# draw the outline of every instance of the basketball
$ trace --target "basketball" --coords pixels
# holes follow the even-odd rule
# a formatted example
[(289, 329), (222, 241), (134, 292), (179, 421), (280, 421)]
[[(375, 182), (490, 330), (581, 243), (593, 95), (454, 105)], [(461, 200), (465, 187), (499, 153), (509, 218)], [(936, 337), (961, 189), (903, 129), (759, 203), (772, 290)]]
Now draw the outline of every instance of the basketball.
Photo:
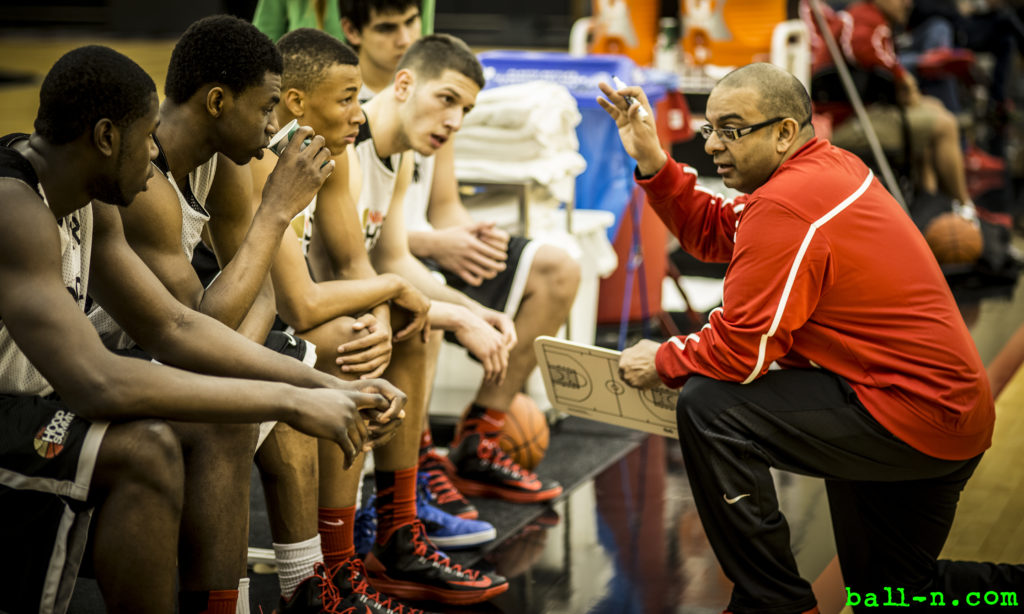
[[(505, 418), (505, 422), (498, 436), (499, 446), (518, 464), (528, 470), (533, 470), (543, 458), (549, 443), (549, 429), (546, 417), (531, 397), (522, 393), (517, 393), (513, 399)], [(461, 420), (456, 430), (456, 439), (461, 436)], [(462, 414), (464, 420), (469, 408)]]
[(982, 250), (982, 236), (979, 228), (972, 222), (953, 212), (948, 212), (935, 217), (927, 226), (924, 231), (925, 239), (940, 264), (969, 264), (974, 262), (980, 257)]
[(531, 397), (522, 393), (517, 393), (509, 408), (504, 425), (499, 436), (499, 445), (513, 460), (526, 469), (532, 470), (541, 462), (547, 449), (549, 441), (549, 427), (545, 416)]

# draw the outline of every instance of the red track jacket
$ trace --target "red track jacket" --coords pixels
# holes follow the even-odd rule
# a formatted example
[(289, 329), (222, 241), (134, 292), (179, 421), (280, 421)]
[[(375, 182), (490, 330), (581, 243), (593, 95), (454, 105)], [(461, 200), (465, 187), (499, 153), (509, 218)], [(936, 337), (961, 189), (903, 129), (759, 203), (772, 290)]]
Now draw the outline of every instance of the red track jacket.
[(982, 363), (938, 264), (917, 228), (859, 158), (822, 140), (812, 139), (779, 167), (769, 180), (751, 194), (729, 200), (696, 184), (696, 170), (670, 160), (654, 177), (639, 181), (654, 209), (688, 252), (705, 261), (728, 261), (722, 306), (711, 313), (708, 324), (698, 333), (672, 338), (658, 349), (656, 367), (665, 384), (679, 388), (694, 373), (725, 381), (749, 383), (767, 372), (770, 365), (822, 368), (842, 376), (854, 388), (864, 406), (889, 431), (919, 451), (942, 459), (967, 459), (989, 447), (994, 420), (994, 406)]

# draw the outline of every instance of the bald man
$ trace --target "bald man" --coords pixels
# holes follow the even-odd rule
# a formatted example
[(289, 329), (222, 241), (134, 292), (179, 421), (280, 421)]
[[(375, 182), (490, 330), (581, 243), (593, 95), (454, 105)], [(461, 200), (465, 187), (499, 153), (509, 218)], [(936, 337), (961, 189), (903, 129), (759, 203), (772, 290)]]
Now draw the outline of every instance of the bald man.
[(702, 260), (728, 262), (723, 304), (700, 332), (661, 343), (643, 341), (622, 353), (620, 369), (628, 382), (641, 388), (663, 383), (681, 389), (677, 409), (681, 445), (698, 511), (720, 564), (735, 585), (728, 612), (789, 614), (818, 611), (809, 583), (799, 576), (769, 469), (774, 468), (825, 478), (838, 552), (851, 606), (870, 593), (885, 599), (887, 586), (917, 608), (912, 596), (942, 592), (948, 600), (1009, 585), (1024, 586), (1019, 567), (937, 561), (953, 519), (959, 494), (991, 440), (995, 411), (983, 366), (945, 280), (921, 233), (860, 159), (813, 136), (808, 93), (793, 76), (769, 64), (752, 64), (730, 73), (718, 83), (708, 98), (705, 146), (726, 186), (745, 193), (731, 200), (698, 186), (695, 169), (670, 160), (658, 143), (652, 114), (643, 118), (638, 110), (649, 106), (640, 88), (602, 89), (607, 98), (599, 101), (617, 124), (624, 147), (637, 162), (636, 178), (655, 210), (687, 251)]

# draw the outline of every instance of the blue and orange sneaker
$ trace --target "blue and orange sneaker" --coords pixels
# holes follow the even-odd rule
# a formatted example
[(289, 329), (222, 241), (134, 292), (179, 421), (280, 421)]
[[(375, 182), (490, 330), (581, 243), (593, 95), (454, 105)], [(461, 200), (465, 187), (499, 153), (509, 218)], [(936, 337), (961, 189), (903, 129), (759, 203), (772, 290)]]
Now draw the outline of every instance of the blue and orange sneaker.
[[(437, 547), (450, 550), (464, 549), (479, 546), (495, 539), (497, 530), (488, 522), (477, 520), (470, 520), (451, 515), (432, 505), (424, 492), (425, 485), (421, 482), (417, 489), (417, 516), (425, 528), (428, 537)], [(374, 502), (375, 497), (371, 497), (365, 506), (357, 512), (354, 528), (356, 553), (364, 555), (370, 551), (376, 538), (377, 523)]]
[(478, 510), (458, 490), (451, 481), (450, 476), (454, 475), (455, 469), (450, 460), (444, 455), (431, 448), (421, 455), (419, 462), (418, 476), (420, 480), (426, 479), (426, 495), (432, 505), (449, 514), (467, 519), (477, 519), (479, 515)]
[(423, 523), (428, 537), (438, 547), (449, 550), (455, 550), (476, 547), (496, 539), (496, 529), (488, 522), (475, 519), (468, 519), (453, 515), (433, 505), (428, 498), (428, 478), (420, 474), (417, 492), (417, 516)]

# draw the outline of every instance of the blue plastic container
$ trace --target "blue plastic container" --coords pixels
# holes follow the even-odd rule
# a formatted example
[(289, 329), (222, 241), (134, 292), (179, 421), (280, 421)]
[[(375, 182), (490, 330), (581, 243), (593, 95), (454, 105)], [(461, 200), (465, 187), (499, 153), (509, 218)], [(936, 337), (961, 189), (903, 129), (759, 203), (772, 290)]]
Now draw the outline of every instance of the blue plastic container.
[(616, 125), (595, 100), (601, 93), (597, 84), (603, 82), (611, 84), (613, 74), (630, 85), (641, 85), (652, 105), (665, 96), (665, 79), (651, 79), (651, 73), (639, 68), (629, 57), (617, 55), (594, 55), (574, 57), (562, 52), (544, 52), (496, 50), (479, 53), (478, 58), (483, 66), (488, 88), (540, 80), (558, 83), (568, 88), (577, 101), (583, 119), (576, 130), (580, 145), (580, 151), (587, 163), (587, 169), (576, 179), (575, 208), (611, 211), (615, 216), (616, 223), (608, 229), (608, 239), (614, 241), (618, 227), (634, 186), (632, 175), (635, 164), (622, 147)]

